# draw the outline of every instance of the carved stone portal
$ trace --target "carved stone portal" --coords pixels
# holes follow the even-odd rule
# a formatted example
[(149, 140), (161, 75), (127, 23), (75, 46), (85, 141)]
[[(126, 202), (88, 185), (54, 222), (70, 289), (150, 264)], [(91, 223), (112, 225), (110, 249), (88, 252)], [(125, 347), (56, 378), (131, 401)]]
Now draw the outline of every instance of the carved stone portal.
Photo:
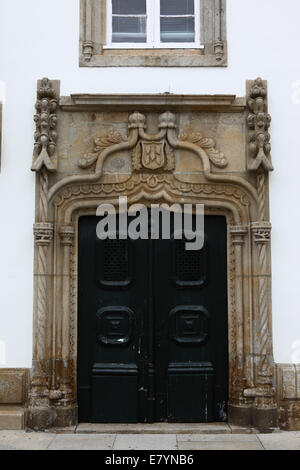
[[(267, 84), (260, 79), (247, 83), (248, 95), (246, 99), (228, 95), (201, 96), (151, 95), (74, 95), (70, 97), (59, 97), (58, 83), (43, 79), (38, 86), (38, 96), (34, 159), (32, 168), (37, 174), (36, 222), (34, 227), (35, 245), (34, 355), (29, 400), (28, 426), (34, 429), (44, 429), (53, 426), (67, 426), (77, 421), (76, 377), (77, 345), (77, 246), (78, 218), (83, 215), (94, 215), (99, 204), (103, 201), (114, 203), (121, 194), (127, 196), (129, 204), (133, 202), (203, 203), (207, 214), (225, 215), (227, 221), (228, 233), (228, 303), (230, 392), (229, 405), (229, 420), (236, 424), (257, 426), (264, 430), (277, 426), (277, 408), (272, 347), (271, 316), (270, 226), (268, 200), (268, 172), (272, 169), (268, 131), (270, 120), (267, 110)], [(59, 120), (59, 135), (55, 134), (56, 120)]]

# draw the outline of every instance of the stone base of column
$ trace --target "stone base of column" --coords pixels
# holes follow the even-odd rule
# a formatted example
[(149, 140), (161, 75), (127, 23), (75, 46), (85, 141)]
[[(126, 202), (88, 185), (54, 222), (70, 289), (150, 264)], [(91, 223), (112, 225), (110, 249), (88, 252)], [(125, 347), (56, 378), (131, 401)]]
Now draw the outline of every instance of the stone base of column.
[(250, 405), (235, 405), (229, 404), (228, 407), (228, 420), (229, 424), (230, 424), (242, 427), (251, 427), (252, 425), (252, 406)]
[(253, 427), (257, 428), (261, 432), (266, 432), (264, 433), (273, 432), (278, 426), (278, 412), (277, 407), (271, 408), (259, 408), (253, 407), (252, 414), (253, 423)]
[(72, 405), (68, 407), (57, 407), (53, 406), (43, 407), (29, 407), (27, 414), (27, 429), (34, 431), (44, 431), (53, 428), (53, 427), (62, 428), (68, 427), (77, 424), (78, 418), (78, 410), (77, 405)]
[(78, 423), (78, 406), (76, 405), (70, 405), (72, 406), (64, 407), (57, 407), (53, 408), (55, 412), (55, 419), (53, 423), (54, 428), (55, 427), (67, 427), (75, 425)]
[(273, 432), (278, 426), (278, 411), (277, 407), (271, 408), (260, 408), (250, 405), (228, 405), (228, 423), (234, 425), (244, 427), (253, 427), (257, 429), (261, 432)]
[(44, 431), (52, 427), (55, 420), (55, 412), (50, 406), (46, 407), (29, 407), (27, 415), (27, 429), (35, 431)]

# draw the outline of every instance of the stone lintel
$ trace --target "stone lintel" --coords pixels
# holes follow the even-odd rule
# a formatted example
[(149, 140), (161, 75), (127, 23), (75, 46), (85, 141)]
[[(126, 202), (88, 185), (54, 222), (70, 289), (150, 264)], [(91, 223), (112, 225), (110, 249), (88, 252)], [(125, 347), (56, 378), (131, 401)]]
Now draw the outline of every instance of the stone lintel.
[(161, 113), (164, 109), (181, 112), (193, 111), (232, 112), (243, 112), (246, 106), (246, 102), (244, 98), (238, 98), (234, 95), (179, 95), (167, 94), (115, 94), (111, 95), (103, 94), (72, 94), (71, 97), (60, 97), (60, 108), (64, 111), (72, 112), (77, 111), (119, 112), (122, 111), (127, 112), (139, 110), (140, 111), (156, 111)]

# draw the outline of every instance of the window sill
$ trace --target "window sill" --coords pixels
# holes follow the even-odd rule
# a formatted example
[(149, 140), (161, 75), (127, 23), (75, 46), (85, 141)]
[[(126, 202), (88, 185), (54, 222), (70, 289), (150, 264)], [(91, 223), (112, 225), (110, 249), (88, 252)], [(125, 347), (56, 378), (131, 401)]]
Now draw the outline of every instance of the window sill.
[(148, 50), (148, 49), (152, 50), (185, 49), (204, 49), (204, 45), (188, 44), (179, 43), (177, 44), (162, 44), (158, 45), (144, 44), (125, 44), (119, 43), (121, 44), (117, 44), (105, 45), (103, 46), (103, 50), (142, 50)]
[[(129, 48), (112, 46), (101, 46), (94, 43), (91, 55), (88, 47), (87, 49), (88, 53), (80, 55), (80, 60), (79, 65), (82, 67), (174, 67), (223, 67), (227, 66), (227, 45), (226, 41), (219, 41), (212, 44), (205, 44), (204, 46), (192, 47), (161, 48), (145, 47)], [(83, 43), (80, 50), (85, 51)]]

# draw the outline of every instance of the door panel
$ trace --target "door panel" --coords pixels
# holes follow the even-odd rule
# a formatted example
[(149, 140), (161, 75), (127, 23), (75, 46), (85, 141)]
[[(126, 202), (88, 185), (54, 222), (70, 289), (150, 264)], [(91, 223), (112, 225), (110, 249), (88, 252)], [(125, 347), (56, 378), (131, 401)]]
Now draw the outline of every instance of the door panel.
[(112, 240), (100, 241), (96, 235), (96, 226), (99, 219), (92, 217), (84, 217), (79, 220), (79, 324), (78, 401), (84, 405), (79, 407), (79, 421), (94, 422), (139, 422), (141, 402), (144, 397), (140, 397), (140, 372), (142, 368), (141, 358), (145, 356), (141, 337), (139, 332), (144, 330), (144, 320), (148, 287), (148, 270), (136, 271), (134, 263), (136, 258), (144, 267), (147, 263), (147, 255), (140, 240), (132, 244), (131, 240)]
[(228, 386), (226, 268), (226, 225), (224, 217), (205, 217), (205, 245), (202, 251), (186, 251), (184, 240), (97, 240), (96, 229), (99, 217), (82, 217), (79, 222), (79, 283), (78, 386), (79, 422), (150, 422), (154, 421), (203, 422), (226, 419), (227, 390)]
[[(225, 416), (221, 416), (219, 410), (223, 410), (227, 400), (228, 361), (227, 354), (227, 328), (226, 243), (226, 223), (224, 217), (205, 217), (205, 240), (203, 249), (198, 251), (185, 251), (185, 240), (158, 240), (155, 246), (155, 266), (153, 271), (155, 275), (155, 302), (154, 311), (157, 343), (156, 352), (156, 362), (159, 366), (156, 394), (156, 419), (177, 422), (204, 422), (224, 420)], [(173, 265), (173, 273), (167, 268)]]

